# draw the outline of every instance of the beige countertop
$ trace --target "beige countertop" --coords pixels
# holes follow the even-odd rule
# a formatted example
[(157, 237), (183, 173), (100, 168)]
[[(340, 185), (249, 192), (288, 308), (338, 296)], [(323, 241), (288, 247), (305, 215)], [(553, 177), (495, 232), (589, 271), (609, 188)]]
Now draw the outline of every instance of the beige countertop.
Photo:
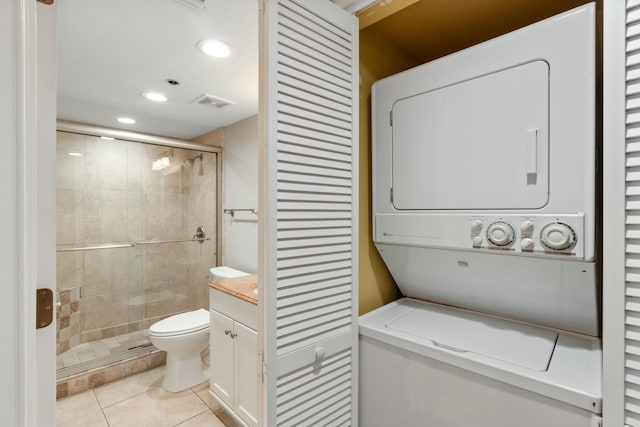
[(209, 282), (210, 287), (234, 296), (253, 304), (257, 304), (257, 292), (256, 291), (258, 284), (257, 274), (250, 275), (227, 279), (220, 280)]

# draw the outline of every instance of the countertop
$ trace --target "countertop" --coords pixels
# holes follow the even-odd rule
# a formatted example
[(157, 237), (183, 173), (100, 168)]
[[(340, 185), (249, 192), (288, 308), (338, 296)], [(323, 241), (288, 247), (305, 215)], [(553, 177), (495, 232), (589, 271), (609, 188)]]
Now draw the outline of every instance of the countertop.
[(258, 279), (256, 274), (227, 279), (220, 280), (209, 282), (210, 287), (234, 296), (253, 304), (257, 305), (257, 293), (254, 292), (258, 285)]

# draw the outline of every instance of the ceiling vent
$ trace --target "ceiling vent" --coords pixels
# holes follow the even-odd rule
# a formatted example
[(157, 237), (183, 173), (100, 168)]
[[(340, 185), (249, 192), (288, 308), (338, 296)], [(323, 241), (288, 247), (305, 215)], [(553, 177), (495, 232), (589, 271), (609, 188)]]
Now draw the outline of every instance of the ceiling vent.
[(207, 94), (203, 94), (194, 100), (193, 102), (202, 105), (216, 108), (220, 109), (226, 107), (226, 106), (235, 104), (235, 102), (224, 99)]
[(178, 3), (186, 6), (192, 9), (198, 10), (202, 10), (206, 8), (206, 6), (207, 0), (174, 0)]

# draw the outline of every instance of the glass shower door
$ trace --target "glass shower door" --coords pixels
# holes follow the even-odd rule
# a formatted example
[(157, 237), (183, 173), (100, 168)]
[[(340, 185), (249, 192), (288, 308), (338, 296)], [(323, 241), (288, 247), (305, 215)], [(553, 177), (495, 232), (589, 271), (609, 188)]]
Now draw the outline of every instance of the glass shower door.
[[(147, 329), (153, 323), (169, 315), (208, 306), (207, 271), (216, 261), (217, 195), (217, 161), (215, 153), (182, 149), (129, 141), (103, 139), (98, 137), (58, 131), (58, 213), (57, 293), (59, 302), (57, 341), (58, 378), (98, 367), (151, 350)], [(207, 233), (205, 239), (193, 238), (199, 226)]]

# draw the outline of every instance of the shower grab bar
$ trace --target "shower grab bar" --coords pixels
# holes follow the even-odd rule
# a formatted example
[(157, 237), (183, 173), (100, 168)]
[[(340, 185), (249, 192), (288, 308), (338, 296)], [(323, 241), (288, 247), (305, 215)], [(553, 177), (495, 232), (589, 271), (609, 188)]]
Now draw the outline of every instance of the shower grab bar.
[(208, 238), (195, 238), (189, 239), (167, 240), (153, 240), (136, 242), (135, 245), (146, 245), (150, 244), (167, 243), (188, 242), (192, 242), (193, 241), (198, 242), (202, 242), (207, 240), (211, 240), (211, 239), (207, 237)]
[(73, 251), (92, 250), (109, 249), (124, 248), (128, 248), (136, 246), (134, 243), (124, 243), (122, 244), (109, 244), (93, 246), (76, 247), (68, 248), (57, 248), (55, 252), (65, 252)]
[(232, 218), (233, 216), (234, 218), (235, 212), (249, 212), (255, 215), (258, 215), (258, 213), (255, 208), (244, 208), (242, 209), (224, 209), (224, 213), (226, 214), (230, 214)]
[(142, 241), (133, 243), (121, 244), (110, 244), (94, 246), (75, 247), (69, 248), (57, 248), (55, 252), (68, 252), (75, 251), (96, 250), (105, 249), (128, 248), (134, 247), (137, 245), (144, 245), (160, 243), (170, 243), (185, 242), (189, 242), (193, 241), (202, 243), (206, 240), (212, 240), (208, 238), (177, 239), (179, 240), (158, 240)]

